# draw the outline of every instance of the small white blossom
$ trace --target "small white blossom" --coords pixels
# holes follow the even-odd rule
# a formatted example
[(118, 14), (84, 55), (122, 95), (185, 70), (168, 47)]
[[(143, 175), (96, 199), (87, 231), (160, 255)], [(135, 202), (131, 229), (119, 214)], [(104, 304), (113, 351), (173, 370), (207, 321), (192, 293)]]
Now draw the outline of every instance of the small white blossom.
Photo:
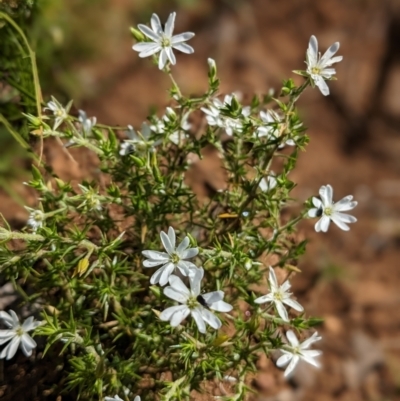
[(65, 108), (52, 96), (52, 100), (47, 103), (47, 107), (44, 108), (44, 110), (48, 110), (52, 111), (54, 116), (55, 116), (55, 121), (54, 123), (53, 130), (56, 130), (62, 123), (62, 122), (68, 118), (68, 114), (72, 104), (71, 100)]
[(190, 54), (194, 52), (193, 48), (184, 42), (190, 40), (195, 34), (191, 32), (187, 32), (172, 36), (174, 28), (176, 13), (174, 12), (170, 14), (163, 30), (159, 17), (155, 14), (152, 15), (151, 20), (151, 29), (145, 25), (139, 23), (138, 27), (143, 34), (149, 38), (152, 42), (141, 42), (134, 45), (132, 49), (139, 52), (139, 57), (148, 57), (160, 52), (158, 63), (159, 69), (163, 69), (167, 63), (168, 59), (172, 65), (176, 65), (176, 59), (172, 49), (178, 50), (184, 53)]
[(152, 147), (156, 143), (151, 143), (150, 139), (151, 133), (151, 127), (145, 122), (142, 123), (140, 134), (130, 125), (127, 126), (128, 128), (127, 134), (129, 138), (121, 144), (119, 153), (121, 156), (125, 156), (136, 151), (140, 153)]
[(346, 196), (336, 203), (333, 202), (333, 189), (331, 185), (324, 186), (321, 186), (319, 192), (321, 199), (314, 197), (312, 199), (313, 205), (316, 206), (308, 211), (308, 217), (321, 217), (319, 221), (315, 225), (315, 230), (318, 232), (327, 232), (331, 221), (332, 221), (340, 228), (346, 232), (350, 229), (347, 223), (353, 223), (357, 221), (355, 217), (342, 212), (351, 210), (357, 206), (357, 202), (352, 200), (354, 196), (350, 195)]
[(82, 110), (79, 110), (79, 118), (78, 118), (82, 126), (83, 131), (86, 136), (90, 134), (93, 128), (96, 124), (97, 123), (97, 119), (96, 117), (88, 118), (86, 112)]
[(33, 209), (29, 207), (25, 206), (25, 209), (30, 213), (28, 218), (27, 225), (31, 227), (34, 232), (36, 232), (39, 228), (43, 227), (44, 222), (45, 220), (45, 216), (44, 212), (38, 209)]
[(42, 322), (34, 321), (33, 317), (27, 318), (21, 326), (18, 317), (14, 311), (10, 309), (9, 313), (2, 311), (0, 313), (0, 320), (9, 328), (5, 330), (0, 330), (0, 346), (8, 342), (9, 342), (0, 354), (0, 360), (5, 358), (8, 360), (14, 356), (19, 346), (26, 357), (31, 356), (33, 350), (37, 345), (35, 341), (31, 337), (28, 332), (33, 330), (39, 326)]
[(284, 321), (289, 321), (289, 317), (284, 304), (300, 312), (301, 312), (305, 309), (296, 301), (291, 299), (292, 293), (288, 292), (291, 286), (289, 281), (285, 281), (280, 287), (279, 285), (273, 268), (269, 267), (269, 281), (270, 293), (267, 294), (256, 299), (254, 302), (260, 304), (271, 302), (275, 305), (279, 315)]
[(317, 350), (309, 350), (310, 345), (317, 341), (321, 339), (316, 332), (308, 339), (301, 343), (300, 344), (296, 336), (292, 330), (287, 330), (286, 335), (290, 345), (284, 345), (280, 350), (284, 354), (277, 360), (276, 365), (279, 367), (284, 367), (288, 365), (284, 373), (285, 377), (289, 376), (293, 371), (300, 360), (302, 360), (316, 367), (319, 367), (319, 363), (314, 359), (318, 356), (322, 354), (322, 352)]
[(325, 96), (329, 95), (329, 88), (325, 80), (330, 80), (336, 73), (335, 69), (330, 67), (335, 63), (339, 62), (344, 58), (341, 56), (332, 57), (338, 52), (340, 45), (338, 41), (331, 45), (322, 57), (318, 50), (318, 42), (315, 36), (312, 34), (309, 43), (306, 56), (307, 72), (315, 85), (320, 89), (321, 93)]
[[(191, 125), (188, 121), (189, 115), (187, 112), (182, 118), (180, 125), (180, 129), (176, 130), (169, 135), (168, 139), (176, 145), (179, 145), (183, 140), (189, 138), (185, 131), (190, 131)], [(170, 108), (168, 106), (166, 113), (162, 118), (154, 120), (154, 124), (150, 128), (157, 134), (162, 135), (166, 135), (167, 128), (166, 125), (172, 121), (177, 117), (175, 112)]]
[(186, 260), (195, 257), (198, 253), (198, 248), (188, 248), (190, 243), (189, 237), (186, 236), (180, 244), (180, 245), (176, 247), (176, 237), (175, 230), (170, 226), (167, 233), (161, 231), (160, 236), (163, 245), (167, 253), (150, 250), (142, 251), (142, 254), (148, 259), (143, 261), (143, 267), (150, 268), (157, 266), (162, 265), (152, 276), (150, 280), (151, 285), (159, 283), (162, 287), (168, 282), (169, 276), (173, 273), (176, 268), (185, 276), (189, 274), (191, 269), (198, 269), (193, 263)]
[(164, 294), (170, 298), (180, 303), (181, 305), (170, 307), (163, 311), (160, 315), (160, 319), (164, 321), (170, 321), (170, 325), (174, 327), (178, 326), (187, 316), (191, 315), (197, 324), (198, 330), (202, 333), (206, 333), (206, 323), (215, 329), (219, 329), (222, 325), (221, 321), (209, 310), (214, 310), (220, 312), (230, 312), (233, 307), (229, 304), (223, 301), (224, 291), (217, 291), (201, 294), (201, 281), (205, 272), (202, 268), (198, 268), (189, 274), (190, 291), (178, 276), (172, 275), (169, 278), (169, 286), (164, 289)]
[[(242, 122), (239, 117), (237, 118), (228, 117), (221, 114), (221, 109), (228, 107), (232, 105), (232, 101), (235, 94), (230, 95), (225, 95), (223, 102), (217, 98), (214, 98), (208, 108), (204, 107), (200, 109), (206, 114), (206, 120), (210, 126), (216, 126), (225, 129), (227, 135), (232, 136), (236, 132), (241, 132), (243, 126)], [(246, 106), (242, 108), (242, 117), (248, 117), (250, 114), (250, 107)]]
[(274, 174), (271, 172), (266, 178), (262, 178), (259, 184), (259, 188), (264, 192), (267, 192), (271, 190), (276, 187), (277, 183), (277, 181)]
[[(280, 134), (280, 130), (279, 126), (283, 120), (279, 114), (273, 110), (268, 110), (265, 112), (260, 110), (260, 117), (262, 121), (265, 125), (259, 126), (256, 131), (256, 135), (259, 137), (267, 137), (276, 140)], [(295, 143), (293, 139), (288, 139), (285, 143), (280, 145), (278, 149), (282, 149), (286, 145), (291, 146), (295, 146)]]

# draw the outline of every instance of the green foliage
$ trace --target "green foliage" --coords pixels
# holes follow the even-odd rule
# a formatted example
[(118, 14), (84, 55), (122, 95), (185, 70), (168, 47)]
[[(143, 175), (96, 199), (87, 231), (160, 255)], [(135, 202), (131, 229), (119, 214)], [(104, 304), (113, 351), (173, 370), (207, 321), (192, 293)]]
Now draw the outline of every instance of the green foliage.
[[(261, 307), (255, 304), (257, 286), (264, 280), (269, 265), (285, 269), (288, 277), (295, 271), (298, 259), (305, 251), (306, 241), (297, 241), (295, 225), (305, 216), (305, 211), (294, 218), (288, 210), (293, 202), (291, 192), (295, 185), (288, 177), (295, 166), (299, 151), (309, 142), (294, 104), (310, 82), (297, 87), (292, 80), (285, 81), (279, 100), (267, 95), (262, 98), (254, 97), (249, 109), (235, 95), (220, 108), (221, 122), (205, 124), (196, 133), (187, 126), (188, 115), (200, 114), (200, 109), (214, 107), (219, 83), (216, 64), (209, 59), (209, 87), (203, 95), (195, 98), (185, 97), (172, 77), (171, 99), (173, 105), (160, 120), (155, 114), (149, 118), (150, 127), (144, 127), (121, 146), (114, 128), (95, 124), (89, 130), (68, 113), (70, 105), (64, 107), (53, 98), (54, 117), (42, 117), (40, 108), (36, 111), (37, 89), (33, 84), (29, 92), (34, 101), (24, 112), (28, 131), (40, 129), (44, 138), (55, 137), (70, 147), (83, 147), (96, 156), (102, 175), (101, 181), (83, 181), (77, 186), (49, 173), (50, 169), (34, 166), (29, 186), (37, 191), (40, 204), (35, 224), (19, 232), (0, 227), (0, 253), (1, 273), (21, 290), (27, 303), (34, 301), (42, 310), (43, 323), (35, 332), (46, 339), (45, 355), (58, 344), (62, 345), (60, 352), (68, 357), (68, 365), (63, 375), (64, 391), (83, 400), (102, 400), (106, 395), (125, 394), (127, 400), (139, 393), (143, 400), (153, 400), (156, 394), (163, 400), (188, 400), (191, 390), (204, 391), (204, 381), (231, 375), (237, 377), (236, 392), (229, 400), (242, 400), (249, 390), (244, 383), (247, 374), (254, 371), (260, 352), (268, 354), (282, 346), (282, 328), (293, 328), (299, 331), (315, 326), (320, 320), (303, 315), (284, 322), (271, 307)], [(143, 268), (142, 250), (161, 250), (160, 231), (173, 226), (181, 237), (188, 235), (192, 246), (201, 250), (193, 262), (205, 270), (203, 291), (224, 290), (226, 301), (234, 306), (232, 314), (219, 314), (225, 325), (218, 332), (209, 328), (205, 334), (200, 333), (193, 319), (188, 318), (176, 328), (159, 319), (160, 312), (172, 304), (159, 286), (150, 286), (149, 277), (153, 270)], [(201, 158), (204, 147), (213, 147), (218, 151), (226, 177), (225, 187), (204, 200), (200, 198), (187, 183), (186, 174), (196, 155)], [(273, 101), (280, 113), (273, 122), (267, 123), (258, 117), (266, 102)], [(225, 124), (233, 128), (233, 135), (222, 141)], [(295, 147), (282, 149), (288, 141), (293, 141)], [(260, 127), (268, 131), (268, 135), (259, 135)], [(165, 380), (164, 372), (170, 372), (172, 380)], [(22, 65), (21, 73), (33, 74)], [(276, 181), (275, 185), (268, 184), (271, 177)], [(270, 187), (263, 190), (263, 182)]]

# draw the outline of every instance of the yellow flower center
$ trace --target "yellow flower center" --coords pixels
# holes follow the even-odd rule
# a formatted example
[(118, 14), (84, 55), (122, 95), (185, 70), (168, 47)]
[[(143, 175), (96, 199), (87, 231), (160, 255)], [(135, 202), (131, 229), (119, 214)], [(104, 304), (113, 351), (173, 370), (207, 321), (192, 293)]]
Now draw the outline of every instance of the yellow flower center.
[(171, 42), (170, 38), (163, 34), (161, 37), (161, 46), (165, 48), (167, 47), (171, 47)]
[(21, 337), (24, 333), (23, 329), (20, 327), (19, 326), (16, 330), (16, 332), (17, 336)]
[(181, 260), (179, 256), (180, 255), (178, 255), (175, 253), (171, 255), (170, 258), (171, 262), (175, 264), (176, 264)]
[(327, 216), (332, 216), (333, 212), (333, 208), (329, 207), (326, 207), (324, 210), (324, 214)]
[(312, 67), (311, 69), (311, 73), (315, 75), (320, 75), (321, 71), (322, 70), (318, 67)]
[(188, 308), (191, 309), (195, 309), (199, 304), (199, 303), (196, 298), (197, 297), (190, 297), (187, 302), (187, 304), (186, 302)]

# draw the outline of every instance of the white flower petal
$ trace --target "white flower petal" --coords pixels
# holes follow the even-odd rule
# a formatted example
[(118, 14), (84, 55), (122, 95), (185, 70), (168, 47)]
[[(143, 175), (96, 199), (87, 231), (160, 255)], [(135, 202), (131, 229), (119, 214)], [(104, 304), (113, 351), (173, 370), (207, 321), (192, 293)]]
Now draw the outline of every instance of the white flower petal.
[(202, 316), (202, 315), (198, 309), (195, 309), (191, 311), (191, 314), (197, 325), (199, 332), (204, 334), (206, 331), (206, 327), (205, 322)]
[(166, 264), (168, 262), (168, 258), (167, 260), (154, 260), (148, 259), (143, 261), (143, 266), (147, 268), (151, 268), (162, 264)]
[(273, 268), (270, 265), (269, 270), (269, 281), (270, 287), (271, 289), (275, 289), (279, 287), (277, 279)]
[(175, 56), (171, 47), (167, 47), (164, 49), (171, 64), (174, 65), (176, 64), (176, 60)]
[(220, 312), (230, 312), (233, 308), (233, 306), (224, 301), (221, 301), (223, 300), (212, 303), (213, 304), (209, 305), (210, 309)]
[(169, 16), (167, 21), (165, 25), (165, 29), (164, 31), (166, 36), (170, 38), (171, 38), (173, 33), (175, 22), (176, 13), (174, 12), (172, 12)]
[(309, 217), (313, 218), (318, 217), (318, 212), (319, 214), (320, 209), (314, 208), (313, 209), (309, 209), (307, 214), (308, 214)]
[(15, 354), (19, 346), (20, 342), (20, 338), (19, 336), (15, 336), (7, 345), (2, 351), (0, 355), (0, 359), (4, 359), (6, 357), (7, 360), (11, 359)]
[(271, 294), (266, 294), (268, 295), (265, 295), (255, 299), (254, 302), (258, 304), (261, 304), (274, 301), (274, 299)]
[(41, 324), (39, 321), (34, 321), (34, 317), (32, 316), (25, 320), (21, 327), (26, 332), (33, 330)]
[(312, 336), (303, 342), (301, 343), (300, 348), (303, 350), (307, 349), (310, 345), (322, 339), (320, 338), (322, 337), (318, 336), (318, 332), (314, 332)]
[(16, 335), (15, 330), (1, 330), (0, 333), (0, 345), (2, 345), (5, 343), (9, 341)]
[(166, 266), (168, 266), (168, 264), (165, 264), (159, 269), (151, 276), (150, 283), (153, 285), (158, 283), (162, 274), (164, 271)]
[(215, 291), (203, 294), (202, 295), (207, 304), (210, 304), (223, 300), (224, 296), (224, 292), (219, 290), (220, 291)]
[(161, 312), (160, 317), (159, 315), (160, 320), (165, 321), (169, 321), (173, 315), (174, 314), (178, 311), (182, 310), (187, 309), (187, 306), (185, 305), (178, 305), (176, 306), (170, 307)]
[(155, 34), (160, 35), (161, 35), (163, 31), (162, 27), (161, 22), (157, 14), (153, 13), (151, 19), (150, 24), (151, 22), (151, 26)]
[(279, 315), (281, 318), (283, 320), (287, 322), (289, 321), (288, 313), (287, 312), (282, 302), (280, 301), (275, 300), (275, 305)]
[(331, 45), (321, 58), (320, 62), (320, 66), (323, 68), (327, 66), (328, 66), (328, 64), (333, 55), (336, 54), (340, 47), (340, 43), (339, 42), (335, 42), (335, 43)]
[(308, 63), (311, 65), (315, 65), (317, 64), (318, 52), (318, 43), (317, 38), (313, 35), (310, 37), (309, 44), (307, 51), (307, 55)]
[(170, 226), (168, 230), (168, 237), (170, 241), (171, 246), (174, 250), (176, 246), (176, 236), (174, 228)]
[(158, 260), (162, 262), (168, 261), (169, 259), (169, 254), (165, 253), (166, 252), (161, 252), (149, 250), (142, 251), (142, 253), (145, 257), (146, 257), (153, 260)]
[(183, 33), (173, 36), (171, 40), (171, 43), (174, 48), (176, 45), (189, 40), (195, 36), (195, 34), (191, 32), (186, 32), (184, 33)]
[(337, 212), (333, 214), (333, 216), (340, 219), (342, 222), (347, 223), (353, 223), (357, 222), (357, 218), (351, 215), (343, 213)]
[(345, 223), (337, 214), (333, 214), (331, 217), (331, 220), (341, 229), (345, 231), (349, 231), (350, 229), (350, 227), (346, 224)]
[(222, 325), (220, 319), (208, 310), (203, 308), (201, 312), (203, 318), (206, 323), (208, 323), (211, 327), (215, 329), (219, 329)]
[(140, 58), (145, 58), (151, 56), (155, 54), (161, 50), (161, 46), (157, 45), (159, 44), (155, 44), (152, 46), (148, 46), (148, 48), (147, 49), (140, 52), (139, 55)]
[(292, 299), (288, 298), (282, 301), (283, 303), (289, 306), (297, 311), (301, 312), (305, 310), (304, 309), (303, 306), (296, 301)]
[(184, 257), (183, 256), (183, 251), (189, 246), (190, 242), (190, 241), (189, 237), (186, 236), (182, 241), (178, 247), (177, 246), (176, 253), (182, 258), (186, 258)]
[(185, 43), (175, 43), (177, 44), (172, 44), (172, 47), (175, 49), (187, 54), (191, 54), (194, 53), (194, 48), (189, 45)]
[(324, 96), (328, 96), (330, 93), (329, 87), (328, 86), (325, 80), (320, 76), (316, 76), (314, 79), (314, 81), (316, 85)]
[(21, 336), (20, 345), (20, 347), (25, 356), (28, 357), (32, 355), (32, 351), (37, 345), (35, 341), (27, 334), (26, 333)]
[(319, 362), (314, 359), (315, 358), (308, 354), (305, 353), (308, 352), (318, 353), (319, 352), (321, 354), (319, 351), (304, 351), (306, 352), (302, 353), (301, 359), (310, 364), (316, 367), (320, 367), (320, 366)]
[(299, 342), (295, 334), (292, 330), (288, 330), (286, 333), (286, 336), (289, 342), (293, 347), (297, 347), (299, 344)]
[(159, 37), (155, 32), (145, 25), (141, 24), (139, 24), (138, 27), (141, 32), (146, 36), (151, 39), (155, 42), (158, 43), (159, 41)]
[[(9, 327), (11, 328), (12, 327), (15, 325), (15, 320), (11, 315), (4, 311), (1, 311), (0, 314), (0, 318), (3, 322), (5, 324)], [(17, 325), (19, 323), (18, 319), (17, 321)], [(10, 312), (11, 314), (11, 311)]]
[(186, 303), (188, 299), (188, 295), (176, 290), (175, 288), (169, 286), (164, 289), (164, 294), (168, 297), (180, 303), (184, 304)]
[(177, 291), (181, 293), (187, 295), (185, 296), (189, 297), (190, 293), (189, 289), (187, 287), (179, 277), (174, 275), (171, 275), (169, 278), (169, 282), (171, 286), (172, 287)]
[(196, 296), (200, 295), (201, 289), (201, 282), (203, 278), (204, 274), (204, 272), (203, 268), (196, 268), (198, 269), (193, 269), (192, 272), (194, 274), (189, 275), (189, 280), (192, 294)]
[(300, 357), (296, 355), (293, 355), (293, 357), (290, 362), (284, 373), (284, 376), (287, 377), (291, 374), (297, 365), (300, 359)]
[(319, 198), (313, 197), (312, 200), (314, 206), (318, 209), (320, 209), (323, 205), (322, 201)]
[(323, 232), (327, 232), (330, 224), (330, 218), (326, 216), (322, 216), (320, 220), (315, 224), (315, 230), (318, 232), (322, 231)]
[(167, 62), (168, 58), (167, 52), (166, 52), (165, 48), (161, 50), (159, 57), (159, 61), (158, 66), (161, 71), (165, 66)]
[(181, 254), (182, 259), (187, 259), (195, 257), (199, 252), (198, 248), (191, 248), (184, 250)]
[[(163, 231), (161, 231), (160, 236), (162, 243), (169, 255), (171, 255), (173, 254), (175, 250), (174, 247), (171, 243), (171, 241), (168, 235)], [(169, 230), (168, 233), (170, 232)]]
[(190, 309), (185, 305), (183, 306), (185, 307), (181, 309), (176, 311), (172, 316), (170, 320), (170, 325), (173, 327), (175, 327), (179, 325), (190, 313)]
[(293, 357), (293, 355), (289, 353), (286, 353), (279, 357), (280, 358), (276, 361), (276, 365), (281, 368), (287, 365)]

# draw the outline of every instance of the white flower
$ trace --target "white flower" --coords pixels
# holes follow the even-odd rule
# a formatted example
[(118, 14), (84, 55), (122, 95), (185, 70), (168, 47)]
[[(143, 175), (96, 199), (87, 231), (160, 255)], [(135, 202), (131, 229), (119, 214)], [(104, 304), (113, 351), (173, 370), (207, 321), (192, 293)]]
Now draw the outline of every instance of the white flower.
[(97, 123), (97, 119), (96, 117), (88, 118), (86, 112), (82, 110), (79, 110), (79, 120), (82, 125), (83, 131), (86, 136), (90, 134), (93, 128), (96, 124)]
[(325, 80), (330, 80), (336, 73), (335, 68), (329, 68), (335, 63), (339, 62), (344, 58), (340, 56), (333, 57), (339, 49), (340, 45), (338, 41), (331, 45), (322, 57), (318, 50), (318, 43), (316, 38), (313, 34), (310, 38), (306, 56), (307, 72), (315, 85), (320, 89), (321, 93), (325, 96), (329, 95), (329, 88)]
[(21, 326), (18, 317), (14, 311), (10, 309), (9, 313), (2, 311), (0, 313), (0, 318), (9, 329), (4, 330), (0, 330), (0, 345), (2, 345), (9, 341), (10, 341), (0, 354), (0, 360), (5, 358), (8, 360), (14, 356), (19, 346), (27, 358), (32, 355), (32, 351), (37, 345), (35, 341), (27, 333), (36, 328), (42, 323), (34, 320), (33, 316), (26, 319)]
[(44, 108), (44, 110), (50, 110), (52, 111), (54, 116), (55, 116), (55, 121), (54, 123), (53, 130), (55, 130), (60, 126), (62, 122), (68, 118), (68, 114), (72, 104), (71, 100), (65, 108), (52, 96), (52, 101), (51, 101), (47, 103), (47, 107)]
[[(210, 104), (208, 108), (200, 108), (206, 115), (206, 120), (210, 126), (216, 126), (225, 129), (226, 133), (230, 136), (232, 136), (234, 132), (239, 132), (242, 130), (243, 126), (242, 122), (239, 117), (237, 118), (228, 117), (221, 114), (221, 109), (231, 106), (233, 98), (235, 94), (230, 95), (226, 95), (223, 102), (217, 98), (213, 98), (211, 106)], [(242, 108), (242, 113), (240, 114), (244, 117), (248, 117), (250, 114), (250, 107), (247, 106)]]
[(25, 206), (25, 208), (30, 214), (27, 223), (32, 229), (36, 233), (37, 229), (43, 227), (44, 222), (45, 218), (45, 214), (40, 210), (38, 209), (36, 210), (29, 207)]
[(169, 277), (177, 267), (184, 276), (187, 276), (192, 268), (197, 270), (197, 267), (192, 263), (186, 260), (195, 257), (198, 253), (198, 248), (188, 248), (190, 243), (189, 237), (186, 236), (180, 244), (180, 245), (176, 247), (176, 237), (175, 230), (170, 226), (167, 234), (161, 230), (160, 236), (162, 243), (167, 253), (150, 250), (142, 251), (142, 254), (148, 259), (143, 261), (143, 266), (149, 268), (162, 265), (152, 276), (150, 280), (151, 285), (159, 283), (163, 287), (168, 281)]
[(131, 125), (126, 126), (128, 127), (127, 135), (130, 137), (121, 144), (119, 153), (121, 156), (125, 156), (135, 151), (142, 152), (149, 148), (153, 145), (150, 141), (151, 132), (151, 128), (146, 122), (142, 122), (141, 131), (139, 134)]
[(212, 310), (223, 312), (227, 312), (231, 311), (233, 307), (229, 304), (223, 301), (224, 291), (216, 291), (204, 294), (200, 294), (201, 288), (201, 283), (204, 273), (204, 269), (200, 268), (193, 271), (189, 276), (190, 291), (178, 276), (172, 275), (169, 278), (169, 286), (164, 289), (164, 294), (170, 298), (180, 303), (181, 305), (170, 307), (163, 311), (160, 315), (160, 319), (164, 321), (170, 321), (170, 325), (174, 327), (178, 326), (188, 315), (192, 316), (198, 326), (198, 330), (202, 333), (206, 333), (206, 323), (215, 329), (219, 329), (222, 325), (221, 320), (209, 311)]
[(317, 341), (321, 339), (316, 331), (310, 338), (306, 340), (302, 343), (299, 342), (296, 336), (292, 330), (286, 331), (286, 336), (290, 344), (291, 345), (284, 345), (284, 348), (279, 349), (283, 352), (283, 355), (277, 360), (276, 365), (279, 367), (283, 367), (289, 364), (286, 369), (284, 373), (285, 377), (289, 376), (293, 371), (300, 360), (302, 360), (314, 366), (319, 367), (319, 364), (314, 358), (322, 354), (322, 351), (313, 350), (309, 350), (310, 345)]
[(315, 207), (308, 211), (308, 217), (322, 217), (315, 225), (315, 230), (318, 232), (327, 232), (330, 224), (331, 219), (340, 229), (347, 231), (351, 228), (345, 223), (353, 223), (357, 221), (355, 217), (341, 212), (351, 210), (356, 206), (358, 202), (352, 201), (353, 197), (352, 195), (346, 196), (336, 203), (333, 202), (333, 189), (331, 185), (321, 186), (319, 192), (321, 199), (314, 197), (311, 199)]
[(274, 270), (270, 266), (269, 271), (269, 281), (270, 293), (267, 294), (256, 299), (254, 302), (260, 304), (270, 302), (274, 303), (280, 317), (285, 321), (289, 321), (289, 317), (284, 304), (289, 306), (294, 309), (300, 312), (304, 310), (302, 306), (295, 300), (291, 299), (292, 293), (288, 292), (291, 286), (289, 281), (285, 281), (281, 286), (279, 286)]
[[(255, 134), (259, 137), (267, 137), (276, 140), (280, 134), (280, 130), (279, 126), (282, 122), (282, 117), (278, 113), (273, 110), (268, 110), (265, 112), (260, 110), (260, 117), (265, 125), (258, 127)], [(282, 149), (286, 145), (291, 146), (295, 146), (295, 143), (293, 139), (288, 139), (285, 143), (280, 145), (278, 149)]]
[(160, 52), (158, 63), (159, 69), (163, 69), (168, 61), (169, 60), (172, 65), (176, 65), (176, 59), (173, 52), (173, 48), (185, 53), (190, 54), (194, 52), (193, 48), (184, 42), (192, 38), (195, 34), (191, 32), (187, 32), (172, 36), (174, 28), (176, 13), (174, 12), (170, 14), (163, 30), (159, 17), (155, 14), (152, 15), (151, 20), (151, 29), (145, 25), (139, 23), (138, 27), (143, 34), (154, 42), (141, 42), (134, 45), (132, 49), (139, 52), (139, 57), (148, 57)]
[(274, 174), (272, 172), (271, 174), (266, 177), (268, 178), (262, 178), (259, 184), (259, 188), (264, 192), (267, 192), (271, 190), (276, 187), (277, 183), (277, 181)]
[[(191, 125), (188, 121), (189, 113), (186, 113), (182, 118), (180, 125), (180, 129), (176, 130), (169, 135), (168, 139), (176, 145), (180, 146), (179, 145), (183, 140), (189, 138), (185, 131), (190, 130)], [(165, 115), (161, 119), (156, 118), (154, 124), (150, 128), (155, 132), (160, 135), (165, 135), (167, 129), (166, 124), (170, 124), (173, 119), (176, 119), (176, 115), (171, 108), (168, 107)]]

